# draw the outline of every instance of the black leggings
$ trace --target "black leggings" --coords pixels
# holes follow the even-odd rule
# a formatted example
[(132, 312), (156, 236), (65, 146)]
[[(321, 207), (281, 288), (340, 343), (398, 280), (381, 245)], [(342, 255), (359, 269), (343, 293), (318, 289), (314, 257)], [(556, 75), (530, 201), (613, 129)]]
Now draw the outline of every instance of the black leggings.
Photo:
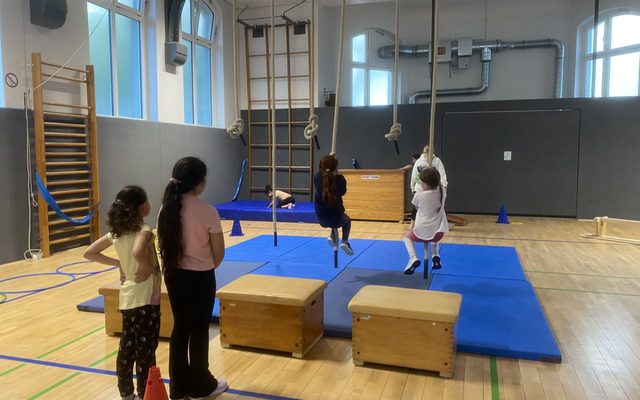
[(169, 363), (170, 385), (170, 398), (180, 399), (187, 396), (194, 397), (203, 397), (208, 395), (216, 389), (218, 383), (209, 370), (208, 358), (209, 354), (209, 326), (213, 308), (216, 284), (214, 270), (204, 271), (196, 271), (181, 269), (165, 271), (165, 281), (171, 306), (173, 312), (174, 324), (170, 341)]
[(136, 366), (138, 396), (143, 398), (145, 393), (149, 367), (156, 365), (155, 352), (157, 348), (160, 326), (160, 305), (147, 305), (127, 310), (121, 310), (123, 321), (123, 329), (118, 351), (116, 365), (117, 384), (121, 397), (130, 396), (134, 391), (132, 375), (134, 362)]
[(293, 196), (291, 196), (283, 200), (277, 199), (276, 202), (276, 207), (282, 207), (288, 204), (295, 204), (295, 200)]
[(326, 220), (322, 218), (318, 217), (319, 223), (321, 227), (328, 228), (336, 229), (338, 228), (342, 228), (342, 241), (348, 241), (351, 227), (351, 221), (350, 217), (346, 214), (342, 214), (340, 218), (336, 220)]

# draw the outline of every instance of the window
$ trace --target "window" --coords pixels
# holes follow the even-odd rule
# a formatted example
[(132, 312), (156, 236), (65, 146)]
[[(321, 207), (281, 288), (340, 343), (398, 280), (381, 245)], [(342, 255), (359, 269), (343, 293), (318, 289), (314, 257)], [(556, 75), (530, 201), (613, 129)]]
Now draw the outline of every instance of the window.
[(201, 0), (186, 0), (183, 7), (181, 18), (182, 42), (188, 49), (187, 61), (183, 66), (184, 110), (184, 123), (213, 126), (213, 97), (212, 62), (214, 50), (215, 22), (215, 14), (209, 4)]
[(142, 31), (143, 12), (144, 0), (96, 0), (87, 3), (88, 23), (90, 37), (89, 42), (90, 62), (94, 65), (96, 100), (96, 110), (98, 114), (119, 116), (135, 118), (143, 118), (143, 62), (142, 49), (144, 45)]
[(597, 97), (640, 96), (640, 11), (633, 12), (628, 10), (616, 9), (601, 13), (597, 29), (593, 27), (593, 18), (581, 24), (578, 33), (578, 70), (576, 76), (576, 96)]
[(372, 30), (352, 36), (352, 55), (351, 59), (352, 63), (351, 77), (352, 89), (352, 106), (362, 106), (387, 105), (392, 103), (392, 71), (390, 66), (388, 60), (382, 60), (376, 56), (372, 57), (369, 50), (388, 43), (380, 43), (380, 34), (377, 30)]

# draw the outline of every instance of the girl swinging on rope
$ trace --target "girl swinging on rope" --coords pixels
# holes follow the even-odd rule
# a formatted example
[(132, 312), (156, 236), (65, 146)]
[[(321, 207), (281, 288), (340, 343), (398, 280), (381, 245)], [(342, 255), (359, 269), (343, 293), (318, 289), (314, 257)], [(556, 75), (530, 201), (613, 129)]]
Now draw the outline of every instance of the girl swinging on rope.
[(314, 203), (315, 212), (320, 225), (325, 228), (332, 228), (332, 232), (328, 240), (328, 244), (333, 247), (337, 243), (338, 239), (334, 233), (336, 228), (342, 228), (342, 242), (339, 247), (349, 256), (354, 254), (348, 240), (351, 227), (351, 220), (349, 216), (345, 214), (342, 198), (347, 192), (346, 178), (338, 172), (338, 160), (332, 155), (324, 155), (319, 162), (319, 169), (314, 179), (315, 192)]

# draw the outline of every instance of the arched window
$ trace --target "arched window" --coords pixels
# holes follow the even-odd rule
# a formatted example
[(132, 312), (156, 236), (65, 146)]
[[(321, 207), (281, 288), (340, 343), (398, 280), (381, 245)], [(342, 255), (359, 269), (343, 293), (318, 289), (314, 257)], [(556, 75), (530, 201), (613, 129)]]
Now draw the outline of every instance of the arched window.
[(182, 42), (188, 49), (188, 56), (183, 68), (184, 105), (184, 123), (213, 126), (213, 99), (212, 62), (215, 49), (215, 38), (217, 17), (210, 3), (203, 0), (186, 0), (183, 7), (181, 18)]
[(605, 11), (600, 14), (597, 30), (593, 26), (594, 22), (592, 18), (582, 23), (578, 29), (576, 73), (576, 96), (597, 97), (640, 96), (640, 10), (615, 9)]
[(98, 114), (138, 118), (144, 118), (144, 106), (143, 87), (144, 83), (143, 60), (144, 37), (143, 39), (144, 0), (91, 0), (87, 5), (89, 33), (94, 32), (89, 41), (90, 61), (94, 66), (96, 98), (96, 110)]
[(368, 29), (353, 36), (351, 42), (351, 97), (353, 106), (387, 105), (392, 103), (392, 60), (381, 59), (377, 54), (377, 48), (386, 45), (393, 44), (393, 39), (389, 38), (389, 33), (380, 29)]

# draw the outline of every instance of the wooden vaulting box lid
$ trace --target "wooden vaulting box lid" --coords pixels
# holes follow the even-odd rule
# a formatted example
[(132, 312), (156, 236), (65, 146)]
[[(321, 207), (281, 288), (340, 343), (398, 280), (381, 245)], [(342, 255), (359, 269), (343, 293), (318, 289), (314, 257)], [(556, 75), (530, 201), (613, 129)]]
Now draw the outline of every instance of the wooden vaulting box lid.
[(299, 306), (304, 306), (310, 298), (314, 297), (318, 292), (323, 291), (326, 286), (326, 282), (321, 280), (271, 276), (254, 274), (247, 274), (237, 279), (220, 289), (216, 293), (217, 297), (223, 300), (232, 300), (271, 304)]
[(368, 285), (359, 290), (349, 303), (348, 309), (352, 312), (412, 319), (451, 323), (455, 323), (458, 318), (462, 298), (460, 294), (454, 293), (422, 290), (373, 285)]

